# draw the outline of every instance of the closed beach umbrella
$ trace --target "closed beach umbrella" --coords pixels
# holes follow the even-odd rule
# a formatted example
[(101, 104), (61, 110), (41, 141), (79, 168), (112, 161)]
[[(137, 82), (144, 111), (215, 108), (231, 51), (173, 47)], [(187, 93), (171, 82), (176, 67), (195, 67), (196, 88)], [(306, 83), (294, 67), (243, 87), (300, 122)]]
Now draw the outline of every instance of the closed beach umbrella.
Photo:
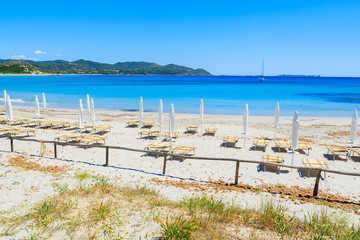
[(143, 99), (144, 98), (140, 97), (140, 103), (139, 110), (140, 122), (143, 115)]
[(200, 122), (201, 128), (200, 132), (201, 131), (200, 133), (202, 133), (202, 124), (204, 120), (204, 103), (202, 98), (200, 101)]
[(201, 124), (204, 120), (204, 103), (202, 98), (200, 101), (200, 122)]
[(91, 109), (90, 100), (89, 94), (87, 94), (86, 97), (87, 108), (87, 112), (90, 113)]
[(245, 135), (244, 140), (244, 146), (245, 148), (246, 134), (247, 134), (248, 122), (249, 115), (248, 104), (245, 104), (243, 119), (243, 130)]
[(6, 117), (7, 121), (11, 122), (10, 123), (10, 125), (13, 120), (13, 113), (12, 106), (11, 102), (10, 97), (9, 95), (6, 95)]
[(297, 111), (295, 111), (293, 118), (292, 136), (292, 140), (291, 147), (293, 155), (292, 160), (292, 166), (293, 164), (294, 156), (295, 152), (298, 148), (299, 130), (299, 116)]
[(7, 94), (6, 90), (4, 90), (4, 107), (6, 108)]
[(354, 110), (354, 111), (351, 124), (350, 135), (350, 139), (349, 139), (351, 144), (355, 143), (357, 136), (357, 131), (358, 133), (357, 127), (357, 123), (358, 115), (357, 110)]
[(175, 129), (174, 131), (175, 127), (174, 125), (175, 121), (175, 115), (174, 108), (173, 104), (170, 105), (169, 118), (169, 137), (172, 138), (174, 137)]
[(161, 126), (163, 122), (163, 106), (162, 99), (160, 99), (159, 104), (158, 119), (158, 123), (160, 127), (161, 127)]
[(38, 98), (36, 94), (35, 97), (35, 115), (37, 119), (40, 117), (40, 108)]
[(43, 109), (46, 110), (47, 106), (45, 94), (43, 92), (42, 95), (42, 99)]
[(91, 99), (91, 118), (93, 126), (94, 126), (94, 123), (96, 119), (95, 118), (95, 112), (94, 101), (92, 97)]
[(83, 111), (83, 106), (82, 101), (83, 100), (79, 99), (78, 117), (78, 121), (80, 130), (84, 128), (84, 124)]
[(163, 122), (163, 106), (162, 99), (160, 99), (159, 102), (158, 118), (158, 125), (160, 128), (160, 137), (161, 135), (161, 129)]
[(274, 128), (275, 128), (274, 139), (276, 138), (276, 127), (277, 129), (279, 125), (279, 121), (280, 111), (279, 102), (276, 103), (275, 115)]

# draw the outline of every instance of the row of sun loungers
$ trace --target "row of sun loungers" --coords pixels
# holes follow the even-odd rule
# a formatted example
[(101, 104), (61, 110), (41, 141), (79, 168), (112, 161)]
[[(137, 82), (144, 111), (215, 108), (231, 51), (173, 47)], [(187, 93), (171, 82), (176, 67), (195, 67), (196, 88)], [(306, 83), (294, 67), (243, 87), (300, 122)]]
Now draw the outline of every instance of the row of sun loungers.
[(20, 129), (16, 127), (2, 127), (4, 128), (0, 128), (0, 135), (1, 133), (5, 135), (16, 136), (20, 135), (24, 133), (28, 136), (30, 136), (31, 133), (34, 137), (36, 131), (32, 129)]
[(107, 137), (103, 136), (93, 135), (85, 135), (78, 133), (74, 133), (76, 134), (69, 134), (60, 136), (55, 138), (55, 140), (60, 141), (68, 142), (72, 141), (77, 142), (88, 144), (98, 143), (102, 140), (105, 145)]

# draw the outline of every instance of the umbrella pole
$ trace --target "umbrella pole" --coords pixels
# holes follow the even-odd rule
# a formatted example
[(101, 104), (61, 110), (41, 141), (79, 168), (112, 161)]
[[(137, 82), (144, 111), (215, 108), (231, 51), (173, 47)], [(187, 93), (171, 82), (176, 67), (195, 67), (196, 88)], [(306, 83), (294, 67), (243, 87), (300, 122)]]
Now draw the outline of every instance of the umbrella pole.
[(277, 126), (275, 126), (274, 135), (274, 139), (276, 139), (276, 132)]
[(200, 124), (200, 137), (202, 134), (202, 121)]
[(244, 147), (245, 149), (246, 136), (246, 132), (244, 135)]

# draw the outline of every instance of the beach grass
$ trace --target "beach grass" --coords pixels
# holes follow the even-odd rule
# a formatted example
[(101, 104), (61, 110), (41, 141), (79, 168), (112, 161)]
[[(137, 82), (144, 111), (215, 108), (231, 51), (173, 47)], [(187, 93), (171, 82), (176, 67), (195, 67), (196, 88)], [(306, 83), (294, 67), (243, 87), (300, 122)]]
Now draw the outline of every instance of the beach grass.
[(334, 215), (325, 210), (319, 212), (309, 213), (301, 220), (290, 214), (287, 208), (275, 201), (264, 199), (257, 208), (239, 206), (205, 194), (186, 197), (179, 201), (172, 201), (163, 197), (155, 190), (145, 185), (125, 186), (120, 185), (103, 175), (93, 176), (88, 173), (80, 173), (81, 177), (76, 177), (77, 181), (76, 186), (72, 188), (67, 184), (52, 184), (57, 193), (35, 204), (23, 214), (9, 211), (0, 213), (0, 236), (13, 236), (20, 237), (26, 231), (25, 238), (36, 239), (58, 237), (76, 239), (88, 238), (105, 239), (131, 239), (139, 235), (146, 236), (147, 238), (170, 239), (238, 239), (245, 236), (249, 239), (360, 239), (360, 231), (358, 227), (350, 224), (344, 217)]

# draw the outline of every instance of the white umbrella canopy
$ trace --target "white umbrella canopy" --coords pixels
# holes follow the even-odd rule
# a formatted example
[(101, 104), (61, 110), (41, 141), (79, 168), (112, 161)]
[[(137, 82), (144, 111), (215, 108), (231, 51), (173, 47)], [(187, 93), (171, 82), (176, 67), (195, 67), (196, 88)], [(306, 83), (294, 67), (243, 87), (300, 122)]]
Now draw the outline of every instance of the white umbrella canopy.
[(245, 135), (247, 132), (248, 124), (249, 112), (248, 108), (248, 104), (245, 104), (243, 119), (243, 130)]
[(142, 118), (143, 114), (143, 99), (144, 98), (140, 97), (140, 103), (139, 110), (140, 120)]
[(90, 100), (89, 94), (87, 94), (86, 97), (87, 108), (87, 112), (90, 113), (91, 109)]
[(245, 135), (244, 138), (244, 149), (245, 147), (246, 137), (248, 125), (249, 112), (248, 108), (248, 104), (245, 104), (244, 110), (243, 121), (243, 134)]
[(35, 115), (37, 119), (40, 117), (40, 108), (38, 98), (36, 94), (35, 97)]
[(274, 139), (276, 139), (276, 128), (280, 127), (279, 126), (279, 122), (280, 110), (279, 102), (276, 103), (275, 114), (274, 129), (275, 129), (274, 132)]
[(159, 104), (158, 119), (158, 123), (160, 127), (161, 127), (161, 126), (163, 123), (163, 106), (162, 99), (159, 100)]
[(202, 123), (204, 120), (204, 103), (202, 98), (200, 101), (200, 122)]
[(292, 141), (291, 145), (292, 153), (292, 165), (293, 165), (295, 150), (299, 149), (298, 148), (299, 130), (299, 116), (297, 111), (295, 111), (293, 118), (292, 135)]
[(83, 110), (83, 106), (82, 101), (83, 100), (79, 99), (78, 117), (79, 128), (82, 129), (84, 128), (84, 123)]
[(42, 99), (43, 109), (46, 110), (47, 108), (46, 98), (44, 93), (42, 93)]
[(96, 115), (95, 117), (95, 112), (94, 101), (92, 97), (91, 99), (91, 118), (93, 126), (96, 119), (95, 120)]
[(4, 107), (6, 108), (7, 94), (6, 90), (4, 90)]
[(357, 110), (354, 110), (353, 117), (352, 117), (350, 133), (350, 137), (349, 139), (351, 144), (355, 143), (357, 136), (358, 129), (357, 128), (357, 123), (358, 115)]
[(9, 95), (6, 95), (6, 118), (8, 122), (9, 120), (10, 124), (13, 120), (13, 112), (12, 107), (11, 100)]
[(297, 149), (298, 149), (298, 145), (299, 131), (299, 116), (297, 111), (295, 111), (293, 118), (292, 135), (292, 141), (291, 148), (293, 151)]
[(174, 108), (173, 104), (170, 105), (169, 118), (169, 137), (172, 138), (174, 137), (175, 127), (174, 125), (175, 121), (175, 115)]

